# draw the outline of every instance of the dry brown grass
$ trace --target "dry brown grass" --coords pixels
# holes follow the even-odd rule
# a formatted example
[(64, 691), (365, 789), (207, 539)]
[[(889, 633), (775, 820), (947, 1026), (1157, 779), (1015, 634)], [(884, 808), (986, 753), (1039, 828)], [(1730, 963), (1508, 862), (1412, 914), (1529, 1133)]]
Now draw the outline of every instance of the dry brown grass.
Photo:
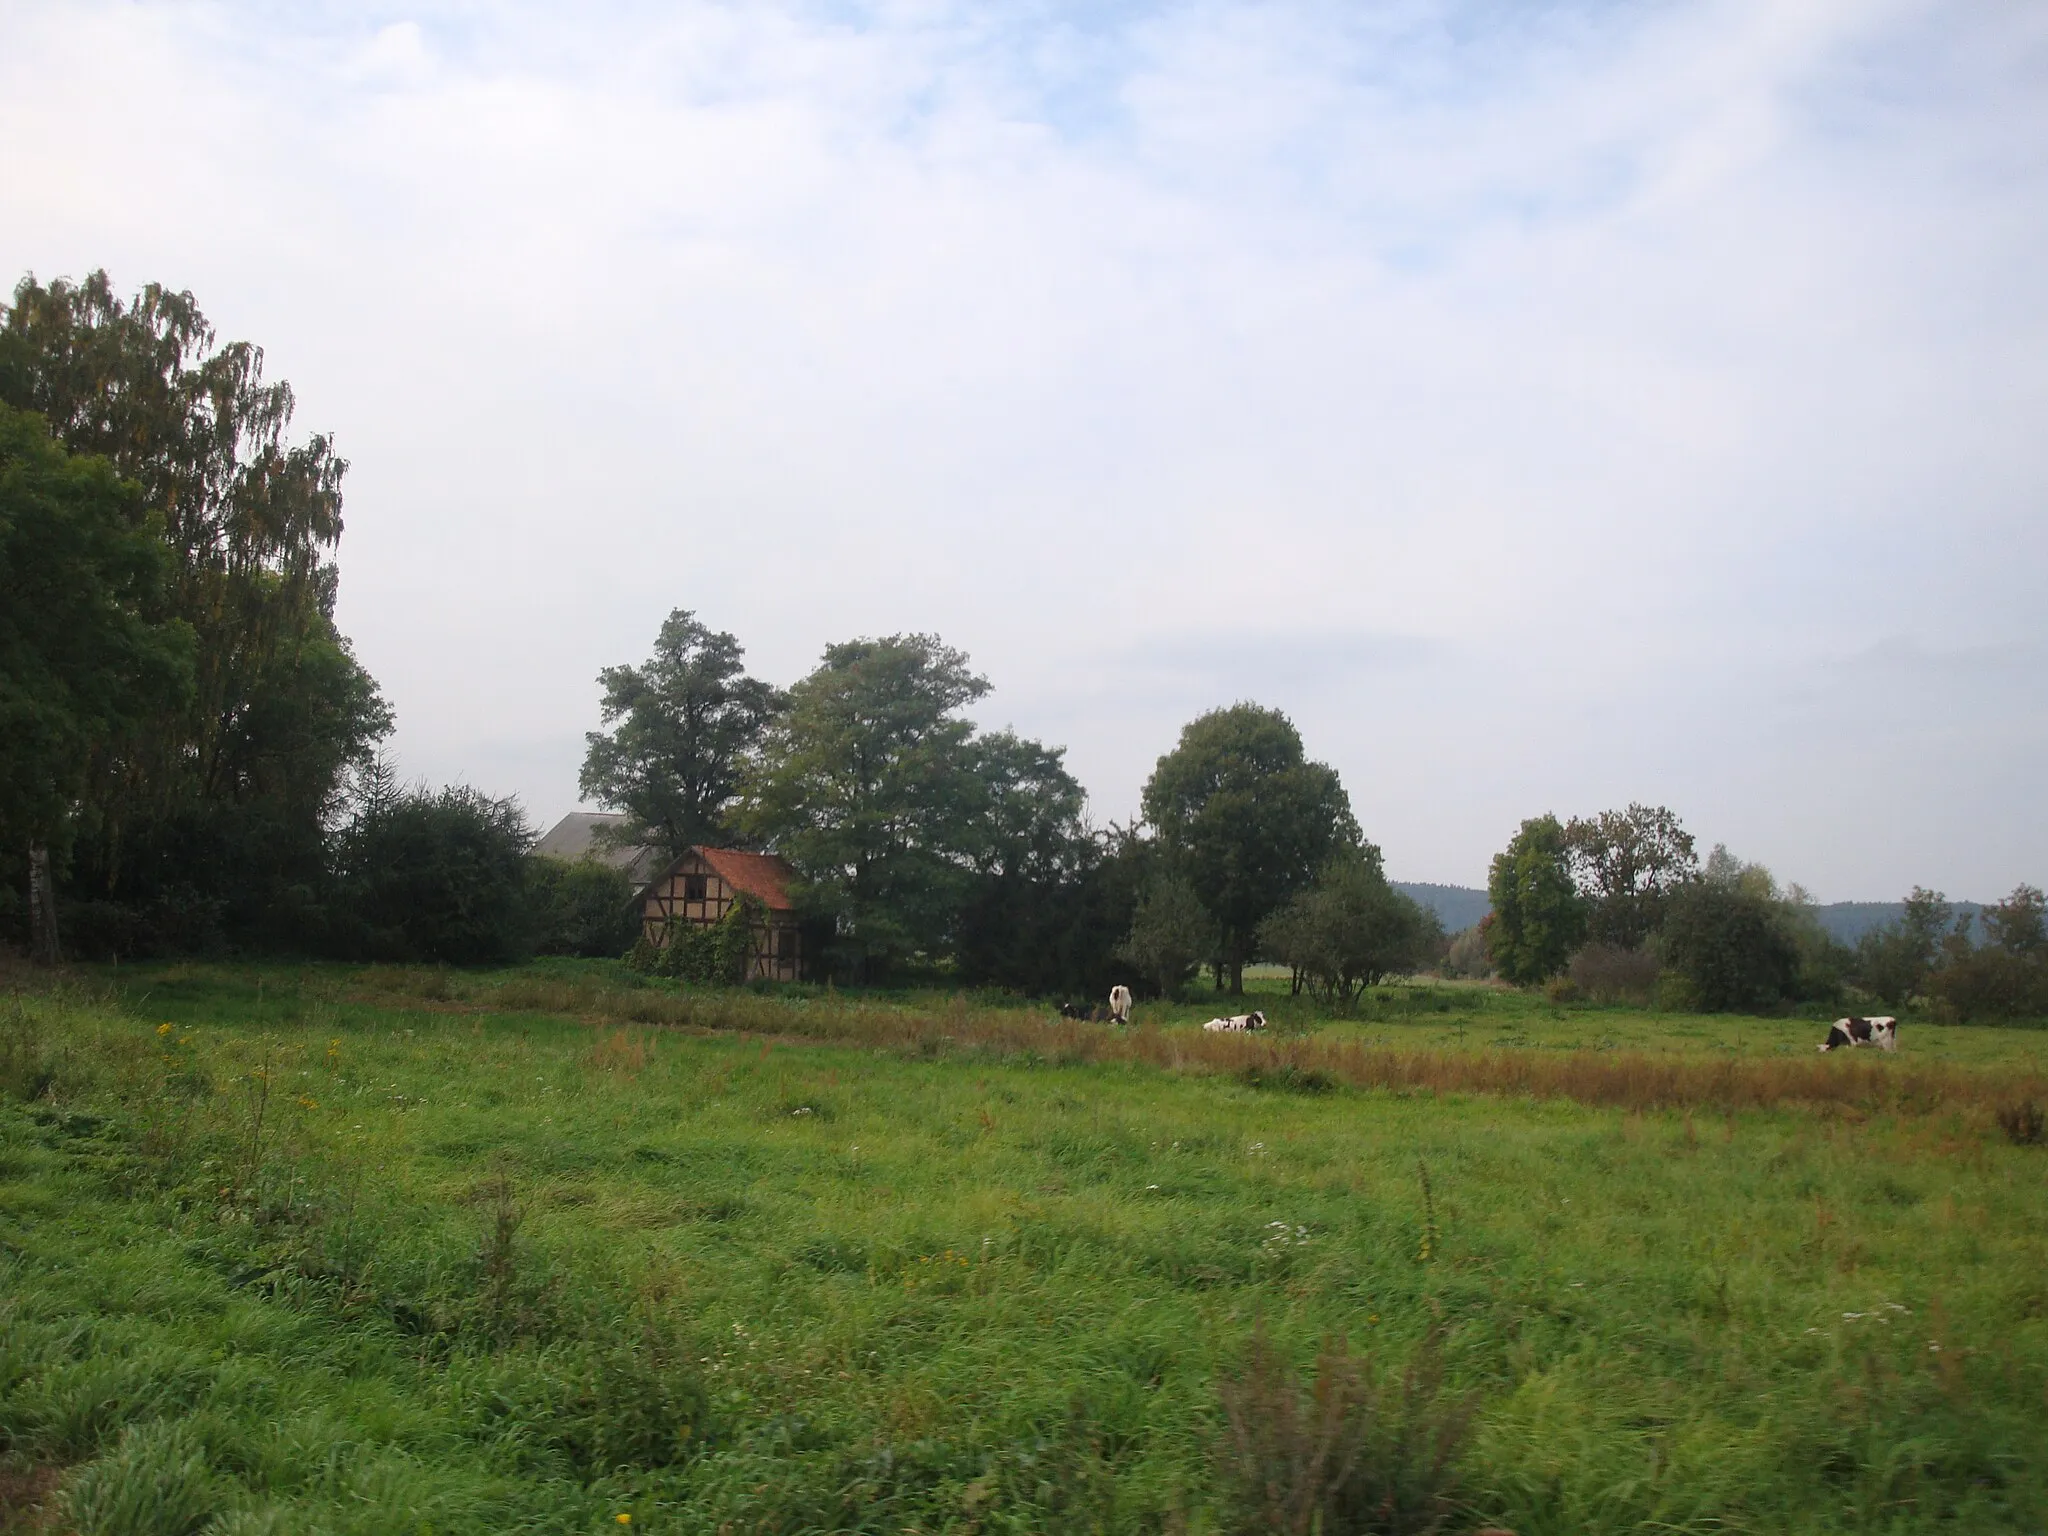
[(1067, 1063), (1133, 1063), (1188, 1074), (1229, 1075), (1271, 1084), (1328, 1083), (1407, 1094), (1460, 1094), (1551, 1099), (1636, 1110), (1748, 1110), (1790, 1106), (1851, 1115), (1971, 1112), (1986, 1119), (2017, 1099), (2048, 1097), (2048, 1079), (2040, 1073), (1989, 1072), (1887, 1058), (1832, 1055), (1779, 1059), (1713, 1059), (1624, 1051), (1401, 1049), (1330, 1037), (1251, 1037), (1145, 1026), (1122, 1032), (1083, 1022), (1046, 1020), (1014, 1009), (976, 1008), (957, 998), (936, 1012), (855, 997), (785, 998), (742, 991), (690, 993), (624, 989), (538, 977), (520, 977), (476, 992), (467, 1006), (564, 1014), (601, 1024), (622, 1023), (841, 1043), (921, 1055), (976, 1054)]

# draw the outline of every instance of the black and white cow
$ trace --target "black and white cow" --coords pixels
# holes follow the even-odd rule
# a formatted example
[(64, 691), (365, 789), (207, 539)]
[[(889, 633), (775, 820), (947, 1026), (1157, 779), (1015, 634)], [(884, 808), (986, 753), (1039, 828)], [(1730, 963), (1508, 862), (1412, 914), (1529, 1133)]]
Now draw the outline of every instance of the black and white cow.
[(1866, 1018), (1854, 1017), (1839, 1019), (1831, 1027), (1825, 1043), (1816, 1048), (1823, 1053), (1842, 1047), (1857, 1047), (1871, 1045), (1888, 1052), (1896, 1048), (1896, 1019), (1890, 1015)]
[(1224, 1018), (1212, 1018), (1203, 1025), (1204, 1030), (1210, 1032), (1248, 1032), (1265, 1028), (1267, 1022), (1262, 1012), (1255, 1010), (1246, 1014)]
[(1109, 1016), (1110, 1022), (1120, 1025), (1130, 1024), (1133, 1005), (1133, 995), (1128, 987), (1120, 983), (1113, 986), (1109, 994)]

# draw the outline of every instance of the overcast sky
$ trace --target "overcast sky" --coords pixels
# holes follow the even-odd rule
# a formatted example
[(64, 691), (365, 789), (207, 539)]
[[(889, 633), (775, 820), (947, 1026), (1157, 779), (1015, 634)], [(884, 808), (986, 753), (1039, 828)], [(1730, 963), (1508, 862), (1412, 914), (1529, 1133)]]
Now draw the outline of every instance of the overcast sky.
[(1396, 878), (1475, 884), (1521, 818), (1648, 800), (1827, 899), (1895, 897), (1916, 881), (1985, 900), (2048, 871), (2048, 16), (2039, 0), (1737, 0), (1722, 4), (797, 5), (146, 5), (10, 0), (0, 61), (0, 271), (189, 287), (225, 337), (253, 339), (348, 460), (341, 621), (398, 712), (393, 752), (406, 775), (518, 794), (543, 826), (571, 807), (600, 666), (643, 657), (671, 607), (737, 633), (761, 676), (793, 682), (832, 640), (916, 629), (963, 648), (996, 685), (979, 718), (1066, 746), (1098, 820), (1131, 816), (1145, 775), (1194, 713), (1243, 698), (1284, 708), (1343, 780)]

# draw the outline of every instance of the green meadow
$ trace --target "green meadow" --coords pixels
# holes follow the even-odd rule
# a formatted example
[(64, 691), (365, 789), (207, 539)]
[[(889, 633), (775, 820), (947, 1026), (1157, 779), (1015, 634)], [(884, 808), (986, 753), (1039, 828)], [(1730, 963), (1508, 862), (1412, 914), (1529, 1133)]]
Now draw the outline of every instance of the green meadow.
[[(996, 999), (680, 992), (596, 964), (492, 973), (284, 966), (122, 968), (0, 1001), (0, 1500), (15, 1528), (111, 1533), (1228, 1531), (1270, 1529), (1292, 1486), (1331, 1474), (1317, 1444), (1349, 1447), (1387, 1496), (1341, 1529), (1541, 1532), (2048, 1530), (2048, 1148), (2025, 1144), (2023, 1102), (2048, 1099), (2048, 1032), (1904, 1026), (1897, 1056), (1815, 1056), (1816, 1021), (1703, 1018), (1567, 1007), (1476, 985), (1379, 988), (1354, 1018), (1330, 1021), (1268, 979), (1271, 1039), (1202, 1037), (1203, 1006), (1146, 1007), (1127, 1037)], [(1347, 1418), (1316, 1420), (1317, 1377), (1353, 1383)]]

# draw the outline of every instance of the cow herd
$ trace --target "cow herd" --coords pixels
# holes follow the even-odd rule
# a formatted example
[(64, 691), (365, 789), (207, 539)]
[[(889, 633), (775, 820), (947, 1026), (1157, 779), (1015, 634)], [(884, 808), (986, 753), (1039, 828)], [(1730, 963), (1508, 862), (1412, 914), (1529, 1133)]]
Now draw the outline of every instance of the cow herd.
[[(1833, 1022), (1825, 1042), (1817, 1048), (1823, 1054), (1840, 1048), (1870, 1046), (1889, 1052), (1896, 1049), (1897, 1021), (1894, 1016), (1847, 1017)], [(1061, 1003), (1058, 1016), (1067, 1020), (1105, 1022), (1128, 1026), (1132, 1019), (1133, 995), (1128, 987), (1119, 983), (1110, 990), (1107, 1006)], [(1244, 1014), (1213, 1018), (1203, 1023), (1203, 1030), (1213, 1033), (1254, 1032), (1268, 1027), (1264, 1013), (1254, 1010)]]

